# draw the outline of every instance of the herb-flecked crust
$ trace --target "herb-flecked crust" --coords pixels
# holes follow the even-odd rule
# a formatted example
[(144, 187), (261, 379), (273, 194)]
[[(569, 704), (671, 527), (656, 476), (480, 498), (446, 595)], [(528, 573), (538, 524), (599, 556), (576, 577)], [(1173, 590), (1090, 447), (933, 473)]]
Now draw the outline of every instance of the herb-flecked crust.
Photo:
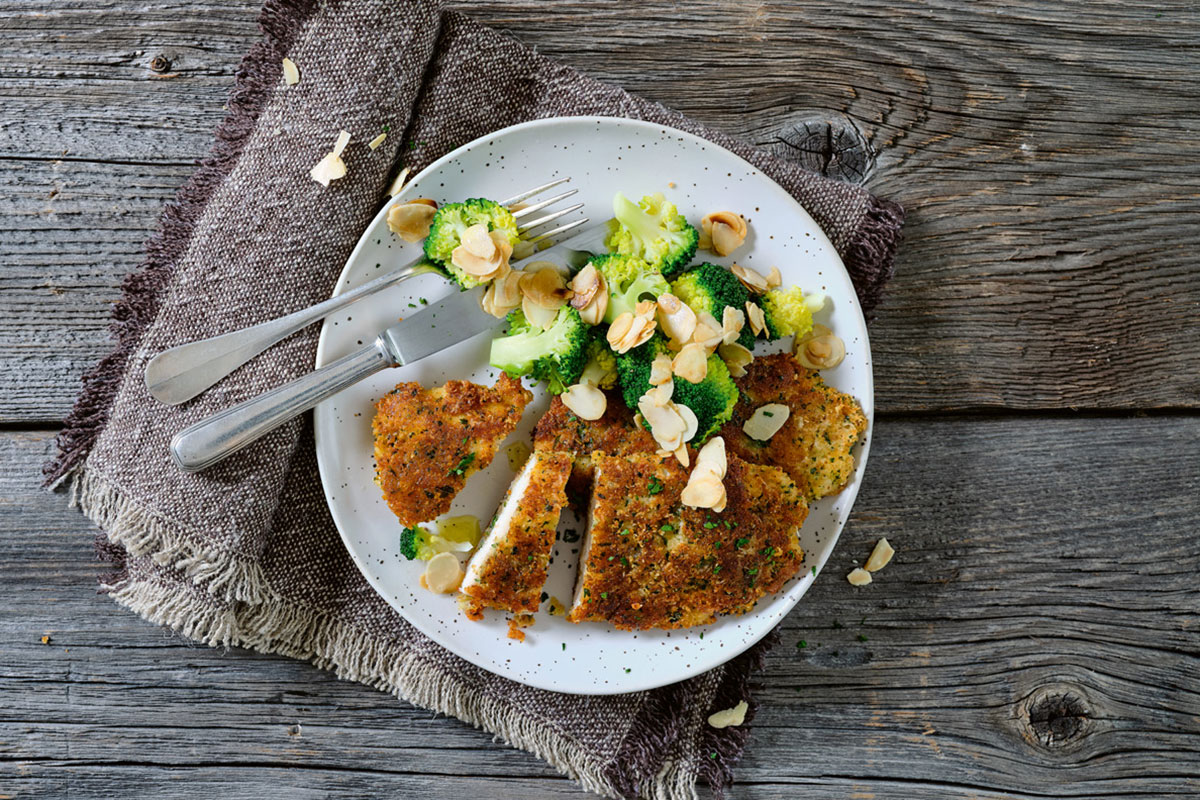
[(571, 471), (572, 458), (569, 453), (541, 451), (532, 454), (529, 481), (520, 497), (513, 496), (511, 487), (502, 504), (502, 510), (511, 502), (516, 504), (507, 532), (495, 541), (489, 541), (490, 530), (485, 534), (483, 548), (472, 558), (469, 570), (476, 579), (461, 589), (478, 605), (513, 612), (534, 612), (538, 610), (561, 511), (566, 502), (565, 486)]
[(417, 383), (402, 383), (378, 401), (373, 424), (377, 480), (388, 506), (406, 527), (430, 520), (449, 510), (453, 500), (471, 474), (490, 465), (502, 440), (514, 430), (533, 395), (516, 380), (504, 374), (493, 388), (462, 381), (451, 381), (440, 387), (427, 390)]
[[(742, 394), (731, 419), (721, 430), (728, 451), (749, 462), (776, 466), (787, 472), (807, 499), (813, 500), (840, 492), (847, 485), (854, 473), (853, 446), (867, 429), (867, 418), (855, 398), (825, 384), (819, 373), (802, 367), (791, 354), (783, 353), (755, 359), (747, 368), (747, 374), (734, 380)], [(792, 410), (783, 426), (768, 442), (759, 442), (745, 435), (742, 426), (759, 406), (780, 402)]]
[(775, 592), (801, 570), (803, 553), (796, 536), (807, 514), (807, 504), (789, 477), (779, 468), (749, 464), (730, 455), (725, 480), (728, 502), (723, 513), (681, 506), (680, 495), (687, 482), (688, 471), (676, 462), (651, 455), (612, 456), (596, 452), (590, 543), (586, 563), (581, 565), (580, 594), (568, 617), (571, 622), (604, 621), (622, 629), (679, 628), (711, 623), (719, 616), (749, 612), (763, 595)]

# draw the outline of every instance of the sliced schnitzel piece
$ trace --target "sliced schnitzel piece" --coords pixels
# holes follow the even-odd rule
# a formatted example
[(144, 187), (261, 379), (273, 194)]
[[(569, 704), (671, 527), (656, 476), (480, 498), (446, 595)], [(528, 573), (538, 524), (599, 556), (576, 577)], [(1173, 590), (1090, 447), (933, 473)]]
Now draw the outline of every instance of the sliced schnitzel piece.
[(777, 591), (801, 569), (803, 554), (796, 536), (807, 514), (807, 504), (789, 477), (779, 468), (751, 464), (729, 455), (725, 480), (728, 504), (722, 513), (682, 506), (680, 497), (690, 474), (673, 459), (637, 454), (622, 457), (595, 453), (595, 473), (589, 523), (570, 621), (606, 621), (621, 629), (676, 628), (712, 623), (720, 615), (746, 613), (763, 595)]
[(478, 618), (482, 606), (516, 613), (537, 611), (556, 534), (560, 513), (566, 502), (565, 486), (571, 471), (572, 457), (567, 453), (538, 451), (532, 453), (511, 486), (483, 540), (468, 565), (460, 591), (468, 597), (468, 616)]
[(373, 424), (377, 482), (389, 507), (406, 527), (430, 520), (450, 509), (452, 501), (471, 474), (490, 465), (502, 440), (514, 430), (532, 396), (517, 380), (503, 374), (493, 388), (462, 381), (451, 381), (441, 387), (426, 390), (418, 383), (402, 383), (377, 402)]
[(616, 455), (635, 453), (654, 453), (659, 449), (649, 431), (635, 423), (632, 412), (626, 406), (619, 392), (608, 391), (606, 412), (599, 420), (589, 421), (581, 419), (568, 409), (559, 396), (554, 397), (547, 412), (538, 422), (534, 431), (534, 449), (571, 453), (575, 459), (571, 478), (567, 488), (571, 499), (587, 497), (593, 474), (592, 453), (598, 451)]
[[(730, 420), (720, 431), (730, 452), (747, 461), (777, 466), (787, 472), (805, 497), (811, 500), (838, 493), (847, 485), (854, 473), (853, 447), (867, 428), (867, 418), (855, 398), (825, 384), (819, 373), (802, 367), (790, 354), (784, 353), (754, 359), (743, 376), (735, 380), (742, 395)], [(764, 442), (752, 439), (743, 432), (742, 426), (759, 406), (778, 402), (791, 408), (789, 418), (772, 438)]]

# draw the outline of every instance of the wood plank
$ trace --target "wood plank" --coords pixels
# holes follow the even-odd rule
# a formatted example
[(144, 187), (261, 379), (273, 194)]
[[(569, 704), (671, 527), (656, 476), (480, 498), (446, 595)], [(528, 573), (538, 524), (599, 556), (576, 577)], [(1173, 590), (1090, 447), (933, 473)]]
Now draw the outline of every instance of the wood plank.
[[(1193, 796), (1200, 790), (1200, 655), (1194, 632), (1200, 607), (1195, 522), (1200, 516), (1200, 425), (1194, 417), (1170, 415), (1138, 418), (884, 420), (876, 432), (871, 463), (853, 518), (826, 572), (784, 624), (782, 645), (770, 654), (762, 679), (763, 704), (734, 796), (752, 798), (864, 796), (926, 798)], [(283, 787), (297, 796), (457, 796), (471, 791), (498, 798), (555, 798), (580, 795), (543, 764), (453, 720), (441, 719), (291, 660), (202, 648), (141, 622), (93, 592), (89, 526), (58, 497), (37, 491), (36, 466), (51, 447), (49, 433), (0, 433), (0, 458), (10, 466), (0, 479), (0, 634), (0, 785), (18, 787), (20, 797), (110, 797), (114, 780), (134, 781), (134, 796), (259, 797)], [(897, 557), (868, 588), (851, 588), (842, 577), (883, 534), (897, 547)]]
[[(1191, 133), (1200, 121), (1200, 19), (1183, 8), (1096, 1), (1060, 9), (1036, 2), (927, 3), (860, 0), (834, 8), (811, 2), (783, 5), (650, 2), (640, 4), (638, 26), (619, 5), (578, 0), (548, 6), (539, 0), (508, 0), (469, 5), (477, 18), (511, 30), (540, 51), (687, 112), (700, 120), (840, 175), (866, 174), (870, 187), (910, 208), (894, 286), (873, 327), (878, 406), (885, 410), (1195, 407), (1200, 403), (1200, 275), (1190, 266), (1200, 220), (1200, 149)], [(188, 172), (183, 165), (205, 154), (238, 58), (254, 39), (253, 6), (228, 0), (154, 6), (130, 0), (57, 3), (50, 14), (39, 4), (7, 1), (0, 47), (0, 97), (10, 111), (2, 128), (6, 159), (80, 159), (88, 164), (0, 163), (9, 174), (21, 168), (26, 191), (4, 201), (10, 222), (0, 233), (0, 262), (6, 286), (43, 273), (55, 282), (84, 265), (100, 281), (65, 299), (48, 293), (0, 295), (0, 309), (14, 302), (33, 319), (0, 332), (0, 343), (17, 345), (0, 369), (0, 420), (61, 420), (83, 370), (102, 349), (104, 318), (121, 276), (138, 263), (133, 244), (153, 232), (157, 207)], [(95, 226), (92, 261), (70, 246), (83, 224)], [(785, 142), (798, 127), (809, 131), (800, 150)], [(165, 74), (148, 68), (155, 55), (171, 62)], [(846, 149), (833, 132), (870, 150)]]

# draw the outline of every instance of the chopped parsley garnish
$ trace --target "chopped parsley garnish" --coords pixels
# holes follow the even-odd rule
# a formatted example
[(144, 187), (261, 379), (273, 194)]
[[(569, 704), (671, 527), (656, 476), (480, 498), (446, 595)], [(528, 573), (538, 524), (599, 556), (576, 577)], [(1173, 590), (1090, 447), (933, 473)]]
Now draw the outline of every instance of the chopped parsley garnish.
[(767, 417), (773, 417), (775, 413), (767, 411), (762, 411), (763, 415)]
[(452, 469), (450, 474), (459, 476), (463, 475), (466, 469), (472, 464), (475, 459), (475, 453), (469, 453), (461, 459), (456, 467)]
[(803, 649), (808, 647), (806, 640), (802, 639), (796, 643), (797, 649)]
[(662, 483), (655, 478), (652, 477), (649, 482), (647, 491), (649, 495), (655, 495), (661, 492), (664, 487)]
[(664, 523), (661, 527), (660, 531), (667, 532), (673, 532), (676, 528), (670, 523)]
[(600, 595), (601, 599), (607, 599), (608, 595), (608, 593), (603, 591)]
[(712, 529), (717, 527), (717, 523), (709, 522), (705, 522), (704, 524), (704, 528), (707, 529)]
[(735, 541), (735, 547), (740, 548), (750, 543), (750, 538), (740, 538)]

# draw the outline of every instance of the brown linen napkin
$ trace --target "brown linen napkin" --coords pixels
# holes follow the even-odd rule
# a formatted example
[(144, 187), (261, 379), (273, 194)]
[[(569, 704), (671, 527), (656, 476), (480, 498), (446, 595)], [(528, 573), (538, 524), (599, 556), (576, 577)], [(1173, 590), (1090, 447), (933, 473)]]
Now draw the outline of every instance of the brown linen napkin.
[[(116, 567), (103, 586), (119, 604), (208, 645), (236, 645), (303, 659), (473, 724), (541, 757), (591, 790), (613, 797), (692, 798), (702, 778), (720, 795), (743, 748), (749, 726), (716, 730), (706, 725), (708, 714), (749, 698), (749, 681), (769, 642), (706, 674), (659, 690), (609, 697), (567, 696), (524, 687), (468, 664), (417, 633), (370, 588), (345, 552), (322, 497), (308, 417), (286, 425), (225, 463), (196, 476), (179, 472), (168, 459), (168, 438), (186, 425), (312, 369), (318, 328), (296, 334), (184, 407), (162, 407), (147, 394), (142, 377), (148, 357), (177, 344), (254, 324), (324, 299), (401, 162), (418, 169), (457, 145), (510, 124), (541, 117), (590, 113), (639, 118), (689, 130), (740, 153), (794, 194), (829, 234), (855, 280), (864, 308), (871, 308), (889, 275), (903, 212), (859, 188), (829, 181), (695, 124), (676, 113), (581, 75), (457, 14), (442, 14), (435, 2), (269, 0), (260, 19), (265, 36), (243, 61), (213, 152), (165, 213), (142, 270), (125, 281), (125, 297), (113, 314), (117, 348), (84, 379), (84, 389), (59, 439), (60, 456), (46, 468), (49, 482), (71, 481), (73, 497), (104, 532), (99, 549)], [(345, 154), (349, 175), (323, 189), (306, 172), (329, 150), (341, 128), (355, 135)], [(280, 78), (284, 55), (298, 63), (303, 79), (290, 88)], [(391, 134), (374, 152), (364, 144), (387, 126)]]

